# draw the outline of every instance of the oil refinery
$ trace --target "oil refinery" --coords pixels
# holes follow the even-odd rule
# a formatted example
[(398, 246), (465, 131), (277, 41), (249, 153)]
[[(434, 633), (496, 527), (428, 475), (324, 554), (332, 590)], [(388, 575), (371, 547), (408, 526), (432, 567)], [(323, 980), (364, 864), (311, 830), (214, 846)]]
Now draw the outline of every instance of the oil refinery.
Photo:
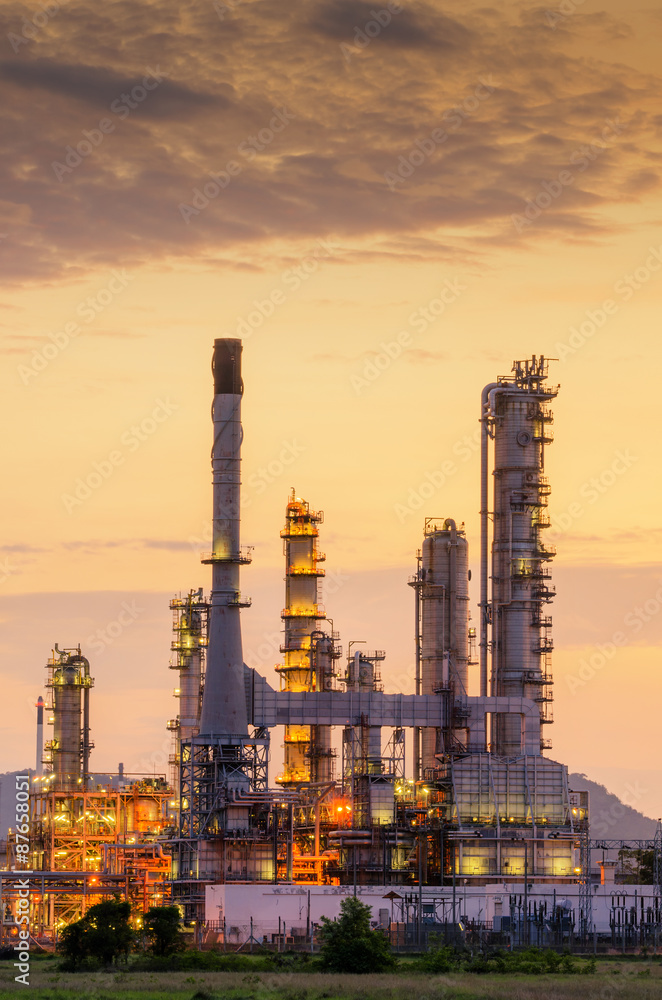
[[(379, 671), (386, 651), (343, 647), (322, 603), (325, 555), (319, 548), (324, 515), (292, 491), (286, 501), (282, 536), (285, 574), (281, 661), (267, 678), (243, 663), (241, 615), (251, 602), (241, 589), (240, 573), (252, 557), (240, 534), (242, 343), (220, 338), (213, 350), (213, 542), (201, 562), (211, 567), (211, 586), (173, 598), (172, 670), (177, 674), (178, 714), (166, 723), (173, 742), (168, 776), (95, 775), (90, 771), (93, 668), (80, 648), (54, 649), (47, 665), (47, 713), (53, 728), (33, 775), (30, 794), (30, 871), (34, 928), (50, 937), (93, 903), (118, 891), (140, 909), (172, 899), (207, 941), (240, 944), (249, 934), (263, 940), (309, 938), (320, 915), (335, 916), (344, 894), (360, 893), (393, 940), (407, 942), (420, 924), (508, 928), (555, 927), (584, 936), (618, 925), (658, 937), (661, 922), (662, 834), (653, 842), (657, 883), (630, 897), (633, 886), (618, 886), (617, 904), (610, 865), (602, 864), (600, 884), (592, 881), (588, 794), (570, 788), (567, 767), (548, 756), (552, 719), (551, 546), (544, 542), (550, 486), (544, 469), (558, 387), (548, 383), (548, 362), (542, 355), (515, 362), (510, 374), (484, 386), (481, 396), (480, 565), (478, 628), (472, 628), (469, 610), (469, 541), (459, 516), (426, 517), (402, 607), (414, 606), (413, 648), (416, 656), (408, 694), (385, 692)], [(12, 924), (17, 895), (11, 842), (8, 870), (1, 873), (3, 935)], [(270, 737), (276, 726), (284, 732), (284, 769), (269, 781)]]

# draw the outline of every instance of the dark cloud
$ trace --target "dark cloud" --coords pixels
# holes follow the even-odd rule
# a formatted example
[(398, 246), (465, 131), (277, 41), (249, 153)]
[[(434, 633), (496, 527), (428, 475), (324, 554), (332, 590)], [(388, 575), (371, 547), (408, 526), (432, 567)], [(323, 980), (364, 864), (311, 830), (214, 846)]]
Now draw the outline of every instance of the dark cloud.
[[(222, 93), (212, 94), (197, 92), (166, 77), (167, 71), (159, 65), (138, 68), (131, 78), (99, 66), (69, 65), (46, 59), (17, 60), (0, 64), (0, 79), (27, 90), (36, 90), (77, 100), (96, 108), (101, 112), (109, 112), (117, 100), (131, 111), (138, 111), (142, 117), (175, 118), (211, 104), (220, 109), (230, 107), (230, 97)], [(131, 93), (137, 86), (142, 90), (142, 96), (139, 102), (131, 99)], [(124, 99), (127, 95), (130, 100), (125, 104)], [(147, 88), (141, 86), (147, 80)]]
[[(348, 45), (370, 44), (375, 38), (385, 45), (410, 48), (431, 47), (446, 54), (450, 51), (465, 48), (471, 39), (471, 33), (463, 24), (421, 4), (414, 10), (410, 5), (395, 4), (391, 6), (346, 0), (328, 0), (318, 6), (308, 21), (311, 28)], [(368, 32), (364, 30), (368, 24)]]
[[(621, 63), (601, 62), (603, 24), (567, 20), (563, 31), (546, 27), (542, 10), (468, 9), (453, 17), (423, 3), (411, 3), (349, 60), (342, 48), (380, 5), (331, 0), (306, 4), (306, 14), (277, 0), (243, 3), (221, 20), (210, 5), (116, 3), (106, 7), (82, 0), (61, 10), (44, 31), (1, 68), (6, 150), (0, 169), (0, 256), (7, 281), (81, 279), (93, 268), (150, 264), (159, 260), (194, 259), (208, 266), (258, 268), (275, 240), (288, 253), (319, 238), (337, 238), (347, 248), (343, 255), (476, 262), (478, 254), (543, 238), (588, 242), (616, 231), (605, 209), (624, 200), (638, 201), (657, 186), (659, 81)], [(512, 218), (564, 170), (571, 170), (574, 178), (530, 226), (517, 233)], [(166, 77), (127, 117), (109, 112), (110, 104), (141, 81), (150, 66)], [(608, 121), (623, 127), (583, 169), (574, 160), (582, 146), (598, 144)], [(0, 13), (0, 34), (18, 30), (24, 9), (8, 5)], [(111, 117), (113, 130), (102, 136), (96, 132), (101, 117)]]

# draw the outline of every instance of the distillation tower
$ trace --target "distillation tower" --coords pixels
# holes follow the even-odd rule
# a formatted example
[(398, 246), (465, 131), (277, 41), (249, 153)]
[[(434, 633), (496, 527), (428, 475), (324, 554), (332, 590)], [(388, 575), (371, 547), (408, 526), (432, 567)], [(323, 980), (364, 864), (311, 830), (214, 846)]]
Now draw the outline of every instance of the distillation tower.
[[(486, 386), (481, 396), (481, 581), (480, 696), (467, 699), (469, 734), (465, 754), (451, 747), (438, 756), (437, 795), (446, 841), (445, 869), (482, 879), (531, 876), (540, 880), (576, 877), (579, 869), (578, 848), (587, 827), (586, 802), (570, 792), (566, 767), (541, 755), (547, 744), (541, 734), (542, 724), (551, 720), (547, 708), (549, 697), (550, 619), (543, 610), (553, 595), (546, 563), (554, 553), (542, 543), (541, 532), (548, 522), (544, 512), (550, 490), (544, 472), (544, 448), (551, 440), (549, 402), (559, 389), (546, 385), (547, 359), (537, 356), (514, 364), (512, 374)], [(492, 507), (489, 500), (489, 440), (494, 442)], [(493, 520), (493, 536), (490, 548), (489, 520)]]
[[(323, 523), (323, 513), (311, 510), (307, 502), (297, 497), (293, 489), (286, 508), (286, 524), (280, 535), (284, 542), (286, 602), (282, 615), (284, 626), (284, 640), (281, 650), (284, 654), (284, 663), (277, 668), (283, 680), (283, 690), (303, 692), (333, 690), (335, 672), (333, 638), (318, 628), (318, 622), (327, 617), (319, 602), (319, 579), (325, 575), (319, 564), (326, 558), (318, 549), (319, 524)], [(331, 729), (327, 726), (304, 726), (290, 725), (285, 727), (284, 772), (276, 780), (284, 786), (302, 782), (327, 782), (332, 779), (334, 751), (331, 746)]]
[(173, 639), (171, 645), (174, 656), (169, 668), (179, 673), (179, 683), (173, 694), (178, 698), (179, 710), (177, 717), (167, 722), (167, 729), (173, 733), (174, 747), (169, 762), (172, 767), (172, 785), (175, 792), (175, 799), (179, 801), (179, 788), (182, 742), (188, 742), (198, 734), (204, 677), (204, 666), (208, 632), (207, 623), (209, 606), (201, 588), (196, 591), (192, 590), (184, 597), (172, 598), (170, 608), (173, 612)]
[[(491, 650), (490, 693), (494, 696), (512, 696), (530, 699), (541, 707), (540, 725), (551, 722), (549, 707), (551, 678), (549, 666), (552, 643), (549, 632), (551, 621), (546, 609), (554, 594), (547, 565), (555, 551), (543, 543), (543, 530), (550, 524), (546, 512), (550, 486), (544, 474), (546, 445), (553, 439), (550, 430), (552, 416), (548, 403), (556, 396), (558, 388), (546, 385), (547, 359), (535, 357), (528, 361), (516, 362), (512, 376), (486, 387), (483, 393), (483, 488), (485, 493), (487, 440), (492, 437), (494, 444), (491, 581), (492, 593), (486, 601), (487, 579), (483, 569), (481, 655)], [(520, 743), (520, 720), (518, 716), (497, 714), (493, 735), (494, 752), (505, 756), (517, 753)], [(486, 513), (483, 507), (482, 558), (486, 559), (487, 533)], [(548, 745), (541, 732), (541, 749)], [(491, 630), (491, 643), (487, 642), (487, 628)]]
[(52, 656), (47, 665), (48, 675), (46, 685), (51, 691), (51, 703), (53, 738), (46, 743), (47, 760), (50, 765), (54, 789), (58, 791), (78, 791), (87, 787), (89, 772), (89, 757), (91, 748), (89, 718), (89, 692), (94, 683), (90, 673), (89, 661), (82, 655), (80, 647), (61, 651), (56, 643)]
[(424, 729), (416, 733), (414, 769), (416, 778), (422, 778), (429, 769), (437, 767), (437, 755), (467, 747), (467, 701), (469, 690), (470, 641), (474, 633), (469, 627), (469, 591), (468, 546), (463, 525), (458, 529), (453, 519), (441, 520), (426, 518), (423, 545), (419, 556), (417, 573), (409, 585), (415, 589), (416, 605), (416, 691), (420, 694), (441, 696), (444, 704), (444, 723), (442, 727)]

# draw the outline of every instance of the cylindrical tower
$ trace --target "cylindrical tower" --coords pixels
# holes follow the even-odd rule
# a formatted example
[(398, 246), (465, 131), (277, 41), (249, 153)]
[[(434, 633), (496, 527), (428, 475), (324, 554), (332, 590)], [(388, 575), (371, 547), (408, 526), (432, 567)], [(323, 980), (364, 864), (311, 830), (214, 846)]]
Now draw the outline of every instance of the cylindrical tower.
[(212, 586), (209, 616), (209, 633), (206, 674), (200, 721), (200, 735), (208, 737), (247, 737), (248, 729), (240, 617), (240, 609), (249, 605), (250, 601), (242, 598), (239, 588), (239, 566), (250, 561), (250, 557), (240, 550), (240, 452), (242, 436), (241, 405), (243, 386), (241, 375), (241, 341), (237, 339), (217, 339), (214, 344), (212, 371), (214, 376), (214, 396), (212, 410), (214, 437), (212, 452), (213, 494), (213, 550), (203, 561), (212, 565)]
[(86, 782), (89, 751), (91, 746), (89, 742), (88, 693), (93, 683), (89, 670), (89, 662), (81, 653), (80, 647), (60, 651), (56, 643), (52, 656), (47, 665), (49, 673), (46, 685), (52, 689), (53, 739), (45, 746), (50, 753), (55, 791), (83, 791)]
[[(334, 689), (336, 673), (335, 668), (335, 660), (340, 656), (340, 650), (334, 643), (334, 635), (315, 630), (311, 634), (311, 656), (314, 690), (323, 691), (330, 691)], [(331, 738), (332, 728), (328, 726), (312, 726), (311, 731), (310, 756), (310, 766), (311, 782), (326, 783), (333, 781), (335, 751), (332, 747)]]
[[(346, 727), (343, 732), (343, 782), (345, 793), (350, 795), (352, 803), (352, 828), (365, 829), (370, 827), (373, 814), (374, 782), (382, 784), (384, 767), (382, 755), (381, 727), (372, 725), (368, 716), (362, 716), (360, 725)], [(380, 673), (377, 664), (385, 659), (385, 651), (377, 650), (369, 653), (358, 651), (348, 654), (347, 669), (345, 677), (346, 691), (367, 692), (383, 690)], [(392, 782), (387, 778), (388, 789), (387, 794), (392, 798), (393, 789)]]
[[(286, 602), (282, 614), (285, 635), (283, 645), (284, 663), (276, 668), (281, 674), (284, 690), (295, 692), (313, 691), (319, 688), (318, 681), (328, 684), (328, 652), (324, 643), (325, 634), (317, 630), (317, 622), (327, 617), (319, 604), (319, 580), (325, 573), (318, 565), (326, 558), (317, 548), (318, 526), (323, 520), (323, 513), (311, 510), (307, 502), (297, 497), (293, 489), (286, 508), (286, 524), (280, 534), (283, 539), (286, 564)], [(281, 784), (315, 780), (314, 756), (320, 759), (322, 751), (330, 756), (330, 733), (318, 732), (329, 727), (317, 727), (314, 735), (310, 726), (285, 726), (284, 772), (276, 780)]]
[[(549, 426), (553, 419), (548, 403), (557, 395), (558, 388), (545, 385), (547, 366), (546, 358), (533, 356), (530, 360), (514, 363), (512, 377), (500, 379), (498, 387), (491, 390), (486, 415), (494, 440), (494, 481), (492, 567), (492, 590), (489, 609), (492, 626), (491, 695), (530, 698), (541, 705), (541, 723), (551, 722), (551, 713), (545, 710), (551, 700), (549, 662), (552, 644), (549, 634), (552, 619), (544, 613), (554, 594), (547, 565), (555, 551), (542, 543), (542, 530), (550, 524), (546, 512), (550, 488), (544, 473), (544, 446), (553, 440)], [(514, 756), (522, 752), (521, 717), (517, 715), (498, 715), (493, 734), (493, 750), (501, 756)], [(541, 737), (541, 749), (547, 744)]]
[(446, 716), (443, 729), (422, 729), (421, 751), (422, 769), (439, 766), (435, 754), (460, 749), (466, 744), (466, 700), (468, 693), (469, 640), (468, 547), (463, 527), (457, 528), (454, 521), (428, 518), (425, 523), (425, 534), (418, 580), (420, 607), (421, 693), (425, 695), (439, 694), (444, 697)]
[(181, 743), (198, 735), (204, 670), (204, 658), (207, 641), (207, 618), (209, 607), (201, 587), (198, 591), (191, 590), (186, 597), (172, 599), (169, 606), (173, 612), (173, 638), (171, 647), (175, 655), (169, 667), (178, 671), (180, 681), (174, 695), (179, 699), (179, 712), (176, 719), (168, 721), (167, 728), (173, 732), (175, 745), (173, 757), (173, 787), (178, 791), (179, 777), (179, 765), (181, 761)]

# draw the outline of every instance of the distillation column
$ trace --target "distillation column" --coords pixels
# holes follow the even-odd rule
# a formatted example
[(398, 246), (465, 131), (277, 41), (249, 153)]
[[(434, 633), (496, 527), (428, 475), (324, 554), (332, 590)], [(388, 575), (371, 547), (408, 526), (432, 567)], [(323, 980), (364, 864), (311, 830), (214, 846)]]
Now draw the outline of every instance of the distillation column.
[[(382, 754), (382, 734), (380, 726), (371, 725), (368, 717), (362, 717), (360, 726), (345, 727), (343, 734), (343, 779), (345, 788), (351, 796), (353, 817), (352, 824), (355, 829), (367, 829), (373, 824), (392, 822), (393, 808), (393, 775), (384, 773), (384, 762)], [(377, 650), (371, 653), (357, 652), (349, 656), (345, 681), (347, 691), (359, 692), (382, 691), (381, 677), (377, 665), (386, 658), (383, 650)]]
[(176, 719), (168, 721), (167, 728), (173, 732), (175, 745), (172, 759), (174, 779), (173, 784), (178, 796), (179, 768), (181, 761), (181, 744), (198, 735), (204, 670), (204, 658), (207, 641), (207, 618), (209, 607), (201, 589), (191, 590), (185, 598), (174, 598), (169, 605), (173, 613), (173, 637), (171, 648), (175, 655), (169, 669), (179, 671), (179, 683), (175, 693), (179, 703), (179, 711)]
[[(326, 617), (319, 605), (319, 580), (325, 573), (318, 565), (326, 558), (317, 548), (319, 525), (323, 520), (323, 513), (310, 510), (308, 502), (296, 497), (293, 489), (286, 508), (286, 524), (280, 534), (284, 541), (286, 600), (282, 615), (284, 624), (283, 663), (276, 669), (281, 673), (284, 691), (300, 692), (331, 689), (333, 680), (333, 654), (332, 639), (317, 629), (317, 622)], [(326, 780), (330, 780), (332, 758), (330, 726), (285, 726), (284, 771), (276, 780), (281, 784)]]
[(94, 682), (90, 675), (89, 661), (81, 654), (80, 647), (60, 650), (56, 643), (52, 657), (47, 663), (48, 677), (46, 685), (52, 692), (53, 739), (45, 745), (49, 754), (54, 781), (53, 791), (85, 791), (89, 768), (89, 753), (92, 745), (89, 738), (89, 691)]
[(444, 696), (445, 724), (441, 729), (421, 729), (421, 765), (423, 770), (438, 767), (437, 754), (461, 750), (466, 744), (469, 649), (468, 545), (463, 528), (458, 529), (452, 519), (442, 520), (427, 518), (420, 569), (412, 584), (418, 591), (420, 614), (420, 652), (421, 694)]
[[(552, 439), (549, 426), (553, 418), (547, 403), (557, 395), (558, 387), (546, 386), (547, 364), (545, 357), (534, 357), (529, 360), (514, 363), (512, 376), (502, 378), (489, 390), (483, 414), (484, 427), (494, 439), (494, 471), (492, 565), (492, 590), (488, 611), (492, 629), (491, 695), (532, 699), (541, 705), (541, 724), (552, 719), (545, 709), (551, 698), (549, 664), (552, 643), (549, 633), (552, 619), (543, 612), (554, 594), (546, 564), (555, 551), (542, 543), (542, 530), (550, 524), (545, 512), (551, 487), (544, 475), (544, 449)], [(521, 716), (502, 714), (497, 716), (493, 736), (493, 749), (500, 756), (514, 756), (521, 752)], [(541, 749), (547, 744), (541, 737)]]

